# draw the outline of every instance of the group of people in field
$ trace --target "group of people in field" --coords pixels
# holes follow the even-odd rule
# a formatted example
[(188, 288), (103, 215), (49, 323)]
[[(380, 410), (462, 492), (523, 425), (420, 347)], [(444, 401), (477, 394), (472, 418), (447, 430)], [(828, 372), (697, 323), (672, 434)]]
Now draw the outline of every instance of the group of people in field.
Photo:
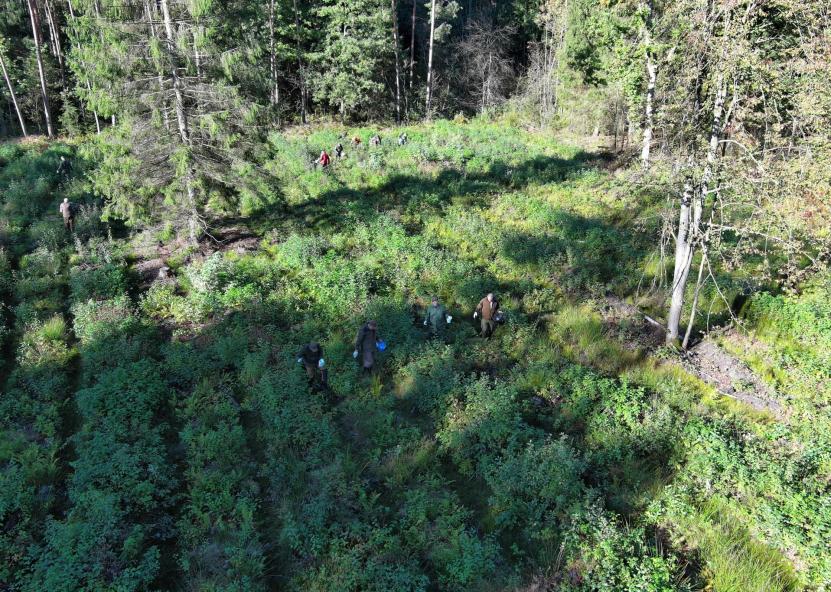
[[(372, 374), (376, 351), (385, 349), (386, 343), (379, 337), (377, 321), (368, 319), (359, 329), (355, 340), (353, 356), (360, 365), (364, 374)], [(328, 386), (328, 369), (325, 363), (322, 346), (315, 341), (302, 346), (296, 361), (304, 366), (310, 386), (320, 385), (324, 387)], [(477, 305), (473, 314), (474, 320), (480, 319), (480, 336), (487, 339), (491, 337), (498, 322), (502, 320), (498, 302), (492, 293), (488, 293)], [(427, 327), (429, 338), (444, 338), (447, 326), (451, 323), (452, 317), (436, 296), (433, 296), (423, 318), (423, 326)], [(59, 207), (67, 231), (74, 232), (76, 207), (65, 197)], [(62, 156), (58, 170), (59, 182), (63, 183), (69, 176), (71, 169), (69, 161)], [(325, 149), (315, 163), (328, 168), (331, 160)], [(333, 150), (337, 158), (344, 158), (344, 146), (339, 142)], [(377, 146), (382, 142), (380, 135), (376, 134), (370, 140), (370, 145)], [(407, 143), (407, 132), (402, 132), (398, 139), (399, 146)], [(357, 136), (351, 139), (353, 147), (359, 146), (362, 140)]]
[[(368, 319), (358, 330), (354, 346), (353, 355), (365, 375), (372, 373), (375, 362), (375, 355), (378, 350), (384, 351), (386, 344), (379, 336), (377, 321)], [(304, 367), (310, 387), (321, 386), (325, 388), (328, 384), (328, 371), (323, 354), (323, 347), (315, 341), (302, 346), (296, 361)], [(480, 319), (480, 337), (488, 339), (493, 335), (496, 325), (503, 319), (499, 303), (491, 292), (481, 299), (477, 305), (473, 314), (474, 320)], [(447, 326), (451, 323), (452, 317), (436, 296), (433, 296), (423, 318), (423, 326), (427, 327), (429, 338), (444, 338)]]
[[(327, 170), (331, 163), (332, 159), (328, 151), (324, 148), (313, 164), (321, 167), (321, 169)], [(346, 157), (345, 150), (343, 143), (345, 136), (341, 135), (337, 144), (334, 146), (333, 151), (336, 159), (341, 159)], [(376, 133), (369, 139), (369, 144), (374, 147), (381, 146), (382, 142), (381, 135)], [(398, 137), (398, 145), (402, 146), (408, 143), (408, 137), (406, 132), (402, 131)], [(362, 144), (362, 139), (358, 136), (351, 137), (351, 144), (352, 148), (359, 148)]]

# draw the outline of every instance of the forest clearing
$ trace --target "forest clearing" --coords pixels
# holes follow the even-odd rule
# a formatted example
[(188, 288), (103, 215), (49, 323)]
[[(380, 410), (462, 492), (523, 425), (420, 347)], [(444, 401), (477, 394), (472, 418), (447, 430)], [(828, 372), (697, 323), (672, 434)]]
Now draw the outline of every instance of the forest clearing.
[(346, 592), (829, 591), (831, 584), (831, 106), (829, 8), (818, 2), (557, 2), (235, 2), (6, 0), (0, 38), (5, 78), (0, 160), (0, 591), (40, 592), (177, 590)]

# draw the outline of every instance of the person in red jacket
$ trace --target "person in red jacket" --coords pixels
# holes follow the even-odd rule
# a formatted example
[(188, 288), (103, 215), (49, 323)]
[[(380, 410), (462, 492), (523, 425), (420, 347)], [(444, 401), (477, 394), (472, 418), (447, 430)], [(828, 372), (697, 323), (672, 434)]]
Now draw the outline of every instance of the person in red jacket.
[(319, 157), (315, 162), (315, 164), (320, 164), (323, 169), (327, 168), (330, 163), (330, 157), (324, 148)]

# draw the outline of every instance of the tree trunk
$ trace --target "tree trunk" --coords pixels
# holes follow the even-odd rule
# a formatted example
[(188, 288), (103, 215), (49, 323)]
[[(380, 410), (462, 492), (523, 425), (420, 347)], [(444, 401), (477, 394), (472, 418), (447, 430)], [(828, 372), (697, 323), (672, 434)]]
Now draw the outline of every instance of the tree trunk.
[(643, 142), (641, 157), (643, 169), (649, 168), (650, 149), (653, 137), (653, 106), (657, 75), (657, 65), (653, 60), (650, 52), (647, 51), (646, 61), (647, 79), (647, 91), (645, 96), (644, 119)]
[[(677, 343), (685, 289), (696, 243), (702, 242), (701, 221), (705, 201), (710, 191), (710, 186), (715, 170), (726, 95), (726, 82), (724, 76), (720, 74), (717, 78), (710, 133), (706, 161), (698, 194), (694, 200), (691, 217), (688, 210), (686, 216), (688, 221), (683, 233), (681, 222), (676, 241), (676, 258), (673, 278), (672, 297), (668, 322), (667, 343)], [(685, 215), (682, 199), (682, 221)], [(687, 185), (685, 185), (685, 196), (687, 193)]]
[(301, 123), (307, 124), (307, 93), (304, 66), (301, 53), (300, 34), (300, 20), (297, 0), (293, 0), (293, 5), (295, 21), (295, 37), (296, 55), (298, 66), (298, 72), (301, 94)]
[(683, 306), (685, 290), (693, 255), (693, 249), (691, 231), (691, 214), (694, 189), (691, 180), (686, 180), (681, 198), (678, 228), (676, 238), (675, 261), (671, 294), (671, 300), (667, 324), (667, 330), (666, 341), (668, 345), (676, 345), (679, 338), (679, 328)]
[(58, 63), (61, 80), (62, 88), (66, 87), (64, 57), (62, 51), (58, 22), (55, 17), (55, 13), (50, 0), (45, 0), (44, 3), (45, 12), (47, 19), (53, 51)]
[[(187, 202), (189, 238), (192, 244), (196, 244), (200, 235), (199, 228), (200, 219), (197, 200), (193, 170), (189, 163), (186, 168), (185, 179), (185, 186), (187, 197)], [(186, 114), (181, 80), (178, 74), (176, 64), (171, 59), (171, 72), (173, 81), (175, 108), (180, 135), (183, 145), (189, 148), (191, 144), (190, 136)], [(167, 0), (160, 0), (160, 3), (168, 45), (168, 51), (172, 56), (172, 49), (176, 44)]]
[(417, 7), (417, 0), (413, 0), (412, 8), (411, 31), (409, 75), (409, 87), (412, 92), (414, 82), (415, 47)]
[(196, 70), (197, 80), (201, 80), (202, 76), (201, 62), (201, 58), (198, 47), (196, 35), (197, 27), (194, 27), (193, 34), (193, 40), (194, 58)]
[(395, 75), (396, 95), (395, 99), (396, 117), (396, 122), (401, 124), (401, 77), (400, 54), (400, 49), (398, 23), (397, 18), (398, 14), (397, 7), (397, 0), (391, 0), (391, 4), (393, 31), (394, 54), (395, 64)]
[(0, 52), (0, 66), (10, 94), (14, 108), (18, 118), (23, 136), (27, 137), (28, 135), (23, 116), (22, 115), (11, 80), (8, 74), (1, 50)]
[(275, 0), (270, 0), (269, 7), (269, 20), (268, 24), (269, 30), (270, 71), (270, 79), (271, 83), (270, 96), (270, 102), (273, 107), (277, 107), (279, 100), (279, 90), (277, 78), (277, 63), (275, 37)]
[(433, 72), (433, 61), (434, 39), (435, 28), (436, 6), (436, 0), (431, 0), (430, 30), (428, 56), (427, 78), (426, 99), (426, 106), (425, 117), (429, 120), (431, 119)]
[(34, 5), (34, 0), (27, 0), (30, 17), (33, 33), (34, 45), (39, 74), (41, 93), (47, 130), (47, 134), (50, 138), (54, 136), (51, 108), (50, 106), (41, 50), (41, 42), (39, 26), (39, 19), (36, 8)]
[(691, 306), (691, 311), (681, 348), (685, 350), (688, 348), (690, 338), (694, 324), (702, 283), (704, 267), (707, 259), (707, 254), (706, 245), (704, 245), (702, 249), (701, 257), (693, 299)]
[[(159, 68), (157, 75), (161, 104), (162, 102), (162, 117), (165, 129), (170, 131), (170, 123), (167, 110), (167, 102), (164, 95), (164, 79), (162, 70)], [(149, 1), (145, 0), (145, 10), (149, 26), (150, 34), (153, 39), (157, 39), (159, 38), (156, 32), (156, 28), (154, 24), (154, 17), (153, 10)]]
[[(188, 126), (184, 104), (184, 99), (182, 89), (181, 80), (178, 74), (176, 65), (171, 59), (171, 73), (173, 81), (175, 108), (180, 135), (183, 145), (190, 146), (190, 140)], [(176, 46), (176, 43), (172, 26), (167, 0), (160, 0), (165, 31), (167, 39), (168, 53), (172, 55), (172, 48)]]
[(716, 93), (713, 110), (713, 117), (711, 127), (706, 160), (701, 182), (703, 197), (705, 200), (709, 193), (711, 184), (715, 171), (719, 145), (722, 129), (722, 119), (724, 115), (724, 106), (727, 90), (727, 84), (724, 76), (720, 74), (717, 78), (716, 89)]

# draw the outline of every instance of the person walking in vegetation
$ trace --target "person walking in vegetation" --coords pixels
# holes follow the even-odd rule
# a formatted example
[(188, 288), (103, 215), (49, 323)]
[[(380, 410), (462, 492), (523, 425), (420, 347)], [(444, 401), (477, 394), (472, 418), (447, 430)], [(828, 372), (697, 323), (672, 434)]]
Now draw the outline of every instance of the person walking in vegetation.
[(399, 146), (403, 146), (407, 144), (408, 140), (408, 138), (407, 133), (402, 131), (399, 135), (398, 140), (398, 144)]
[(315, 164), (319, 164), (323, 169), (327, 169), (330, 163), (330, 157), (324, 148), (321, 153), (319, 157), (315, 162)]
[(58, 176), (58, 180), (59, 184), (63, 183), (68, 179), (71, 172), (71, 163), (64, 155), (60, 156), (60, 161), (58, 169), (55, 171)]
[(61, 215), (62, 213), (65, 229), (70, 232), (74, 232), (75, 227), (74, 220), (74, 204), (69, 202), (68, 198), (64, 198), (59, 208)]
[(344, 148), (343, 144), (339, 142), (335, 147), (334, 151), (335, 153), (336, 158), (339, 159), (343, 158), (344, 154)]
[(357, 360), (360, 356), (360, 361), (364, 373), (371, 373), (374, 365), (374, 358), (378, 343), (377, 328), (377, 323), (373, 320), (368, 320), (359, 330), (356, 337), (355, 348), (353, 355)]
[(494, 297), (493, 293), (488, 293), (478, 304), (474, 313), (473, 318), (481, 317), (481, 331), (480, 335), (484, 338), (490, 338), (493, 333), (496, 323), (495, 318), (499, 309), (499, 303)]
[(328, 372), (325, 366), (325, 361), (323, 357), (323, 348), (317, 342), (311, 342), (303, 347), (298, 355), (298, 363), (302, 363), (307, 374), (309, 386), (312, 387), (316, 384), (316, 379), (319, 378), (321, 386), (326, 387), (328, 383)]
[(438, 297), (433, 296), (430, 305), (427, 309), (423, 324), (428, 328), (430, 338), (444, 337), (446, 328), (452, 318), (448, 315), (444, 306), (440, 304)]

